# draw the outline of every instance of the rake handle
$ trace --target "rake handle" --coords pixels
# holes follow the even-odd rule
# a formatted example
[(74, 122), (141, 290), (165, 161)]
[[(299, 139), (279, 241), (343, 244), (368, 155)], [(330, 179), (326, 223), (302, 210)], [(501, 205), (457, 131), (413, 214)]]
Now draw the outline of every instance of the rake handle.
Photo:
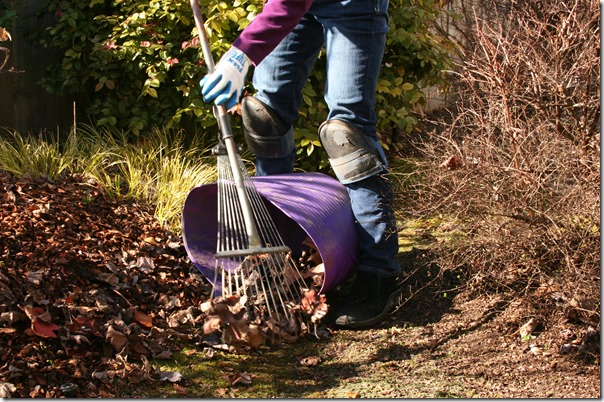
[[(198, 0), (189, 0), (192, 8), (195, 24), (197, 29), (204, 60), (209, 74), (213, 73), (215, 68), (215, 64), (211, 50), (209, 41), (205, 27), (201, 9)], [(218, 121), (219, 127), (222, 135), (222, 139), (233, 136), (229, 118), (225, 105), (212, 105), (213, 112)]]
[[(225, 106), (213, 104), (212, 108), (214, 116), (216, 117), (221, 134), (221, 140), (225, 146), (242, 210), (248, 238), (249, 248), (253, 250), (261, 248), (261, 243), (256, 224), (254, 220), (252, 210), (247, 192), (245, 186), (242, 173), (239, 169), (240, 164), (236, 145), (234, 139), (229, 117)], [(202, 14), (198, 0), (190, 0), (192, 10), (205, 63), (210, 74), (214, 72), (215, 65), (206, 31)]]

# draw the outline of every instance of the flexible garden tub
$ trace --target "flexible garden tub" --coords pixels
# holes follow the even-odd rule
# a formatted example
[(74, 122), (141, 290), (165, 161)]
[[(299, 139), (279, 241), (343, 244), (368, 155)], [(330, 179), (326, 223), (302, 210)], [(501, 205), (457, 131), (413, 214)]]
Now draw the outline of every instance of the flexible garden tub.
[[(356, 263), (357, 257), (357, 235), (349, 198), (344, 186), (335, 179), (327, 175), (319, 173), (294, 173), (289, 174), (255, 177), (251, 178), (278, 230), (285, 244), (291, 248), (295, 262), (302, 251), (302, 243), (308, 236), (314, 242), (324, 263), (325, 273), (321, 293), (326, 293), (336, 287), (344, 280)], [(182, 217), (183, 241), (189, 257), (198, 270), (211, 282), (215, 279), (216, 261), (215, 257), (218, 227), (218, 189), (217, 182), (196, 187), (188, 194), (184, 205)], [(219, 284), (221, 278), (216, 278)]]

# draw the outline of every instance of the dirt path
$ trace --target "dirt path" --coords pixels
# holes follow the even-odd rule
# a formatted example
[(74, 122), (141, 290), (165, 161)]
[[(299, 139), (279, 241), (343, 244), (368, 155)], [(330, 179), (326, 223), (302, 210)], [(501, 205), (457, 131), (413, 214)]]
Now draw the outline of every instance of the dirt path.
[[(177, 395), (191, 397), (260, 398), (600, 398), (599, 332), (590, 332), (585, 326), (570, 322), (561, 314), (557, 322), (545, 322), (536, 326), (532, 334), (522, 337), (519, 330), (529, 319), (539, 315), (526, 299), (509, 300), (496, 296), (469, 297), (468, 293), (443, 292), (444, 283), (436, 281), (415, 293), (414, 297), (396, 311), (380, 327), (356, 331), (331, 329), (332, 333), (328, 339), (303, 339), (292, 345), (263, 349), (263, 353), (250, 356), (237, 356), (219, 353), (209, 358), (201, 348), (185, 351), (189, 359), (171, 367), (178, 370), (189, 369)], [(227, 380), (212, 382), (212, 378), (229, 376), (233, 377), (243, 373), (250, 382), (230, 384)], [(158, 393), (151, 393), (146, 396), (165, 396), (176, 393), (170, 387), (165, 387)], [(145, 392), (135, 391), (134, 395), (145, 396)]]
[(523, 341), (517, 331), (516, 321), (521, 317), (522, 306), (484, 297), (473, 300), (463, 300), (463, 296), (459, 295), (440, 315), (427, 313), (429, 303), (416, 302), (413, 307), (397, 312), (383, 328), (365, 332), (340, 331), (322, 350), (324, 366), (319, 375), (334, 375), (334, 386), (311, 395), (315, 397), (351, 397), (426, 398), (447, 397), (478, 398), (600, 398), (600, 365), (559, 353), (561, 339), (558, 334), (565, 326), (555, 326), (531, 339)]
[[(260, 355), (244, 356), (218, 353), (209, 358), (201, 348), (185, 350), (188, 359), (168, 367), (184, 372), (186, 379), (177, 386), (165, 386), (152, 392), (142, 387), (123, 389), (117, 395), (147, 397), (184, 396), (190, 398), (494, 398), (600, 398), (600, 368), (598, 362), (578, 353), (560, 353), (560, 347), (564, 342), (558, 333), (569, 326), (555, 326), (523, 341), (517, 332), (516, 322), (522, 315), (523, 307), (518, 303), (509, 303), (497, 298), (480, 297), (475, 299), (464, 299), (463, 295), (458, 295), (447, 301), (418, 298), (395, 313), (379, 328), (355, 331), (335, 330), (327, 340), (307, 339), (280, 348), (266, 349)], [(244, 374), (250, 382), (230, 384), (225, 376), (235, 377)]]

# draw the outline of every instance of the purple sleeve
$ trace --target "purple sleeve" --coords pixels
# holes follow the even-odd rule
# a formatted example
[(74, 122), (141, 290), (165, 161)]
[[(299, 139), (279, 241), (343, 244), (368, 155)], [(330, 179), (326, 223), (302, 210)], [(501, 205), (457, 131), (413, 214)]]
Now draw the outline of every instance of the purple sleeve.
[(252, 61), (255, 66), (259, 63), (281, 42), (284, 37), (292, 31), (310, 7), (313, 0), (269, 0), (265, 4), (261, 13), (256, 16), (233, 43), (233, 45), (245, 53)]

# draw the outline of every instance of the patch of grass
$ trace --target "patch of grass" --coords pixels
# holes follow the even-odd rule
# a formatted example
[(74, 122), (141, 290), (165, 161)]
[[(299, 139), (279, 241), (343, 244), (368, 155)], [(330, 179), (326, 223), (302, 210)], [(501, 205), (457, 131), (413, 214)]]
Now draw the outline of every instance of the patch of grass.
[(131, 143), (126, 138), (114, 135), (105, 135), (108, 152), (96, 154), (99, 162), (90, 174), (101, 184), (108, 196), (143, 201), (154, 205), (155, 209), (154, 213), (159, 222), (176, 233), (180, 233), (180, 215), (185, 198), (192, 188), (198, 185), (209, 183), (216, 180), (216, 172), (214, 160), (209, 154), (209, 148), (203, 148), (200, 142), (185, 144), (183, 133), (157, 129), (152, 131), (144, 141)]
[(65, 141), (60, 141), (58, 135), (42, 133), (38, 136), (25, 136), (15, 131), (5, 130), (6, 135), (0, 136), (0, 169), (11, 173), (17, 176), (23, 176), (27, 174), (35, 178), (45, 177), (54, 180), (71, 171), (78, 163), (80, 150), (84, 147), (83, 140), (71, 133)]
[(180, 233), (180, 215), (186, 196), (193, 187), (217, 180), (215, 164), (208, 147), (199, 140), (186, 143), (183, 133), (157, 129), (148, 134), (144, 141), (131, 143), (123, 133), (99, 130), (91, 126), (83, 126), (73, 130), (64, 138), (57, 135), (24, 136), (17, 132), (7, 131), (7, 135), (0, 137), (0, 169), (19, 177), (28, 175), (35, 178), (47, 178), (54, 181), (68, 174), (81, 174), (94, 180), (102, 190), (106, 197), (117, 199), (121, 198), (150, 204), (155, 207), (155, 215), (160, 223), (176, 233)]
[(162, 225), (166, 225), (172, 228), (180, 228), (180, 217), (182, 208), (187, 195), (193, 187), (212, 182), (216, 180), (216, 170), (211, 160), (206, 157), (199, 158), (196, 150), (186, 150), (180, 147), (176, 147), (169, 150), (168, 154), (157, 161), (155, 181), (153, 183), (155, 190), (150, 200), (155, 206), (155, 216)]
[[(317, 385), (317, 381), (313, 379), (313, 368), (301, 366), (298, 358), (319, 353), (320, 343), (302, 339), (298, 343), (278, 348), (263, 348), (259, 355), (229, 353), (217, 351), (209, 357), (203, 346), (187, 345), (173, 355), (173, 359), (151, 362), (163, 372), (178, 371), (183, 375), (184, 379), (181, 385), (185, 394), (181, 393), (170, 382), (159, 382), (156, 387), (150, 388), (145, 383), (139, 387), (135, 384), (126, 388), (117, 389), (118, 397), (130, 397), (134, 396), (149, 398), (179, 397), (196, 398), (271, 398), (308, 397), (310, 387)], [(225, 376), (246, 373), (251, 377), (251, 384), (236, 383), (232, 385)], [(328, 385), (324, 382), (318, 381), (323, 388)]]
[(399, 239), (399, 252), (407, 252), (414, 248), (425, 250), (430, 248), (436, 242), (445, 242), (451, 244), (464, 238), (467, 235), (460, 229), (464, 228), (452, 217), (445, 217), (441, 215), (416, 219), (406, 218), (399, 218), (397, 224), (400, 228), (398, 237)]

